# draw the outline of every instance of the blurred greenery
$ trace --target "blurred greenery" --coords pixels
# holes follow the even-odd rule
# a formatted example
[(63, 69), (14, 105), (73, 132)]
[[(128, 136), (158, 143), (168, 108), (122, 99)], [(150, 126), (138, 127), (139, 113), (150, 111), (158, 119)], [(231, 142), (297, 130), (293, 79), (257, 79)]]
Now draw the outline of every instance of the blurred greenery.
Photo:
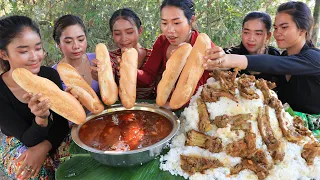
[[(144, 32), (141, 38), (140, 43), (145, 47), (151, 48), (155, 40), (160, 33), (160, 17), (159, 8), (162, 0), (0, 0), (0, 16), (17, 15), (25, 15), (30, 17), (39, 23), (42, 35), (44, 47), (48, 55), (46, 59), (45, 64), (49, 65), (53, 64), (61, 59), (61, 54), (58, 48), (56, 48), (55, 43), (52, 37), (53, 25), (56, 18), (66, 14), (73, 14), (81, 17), (84, 21), (88, 30), (88, 52), (93, 52), (95, 45), (100, 42), (106, 43), (110, 49), (115, 48), (111, 36), (108, 23), (109, 19), (114, 11), (120, 8), (127, 7), (131, 8), (139, 15), (142, 20), (144, 28)], [(245, 15), (249, 12), (258, 10), (268, 12), (273, 18), (277, 7), (284, 0), (194, 0), (196, 5), (197, 29), (201, 32), (207, 33), (215, 44), (223, 47), (227, 47), (239, 44), (242, 20)], [(305, 0), (313, 11), (315, 2), (312, 0)]]

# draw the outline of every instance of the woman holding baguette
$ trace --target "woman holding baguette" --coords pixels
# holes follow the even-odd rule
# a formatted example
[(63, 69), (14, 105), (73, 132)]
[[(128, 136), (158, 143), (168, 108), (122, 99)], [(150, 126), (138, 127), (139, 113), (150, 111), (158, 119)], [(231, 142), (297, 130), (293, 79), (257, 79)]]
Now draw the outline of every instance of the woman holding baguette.
[[(138, 69), (142, 68), (147, 61), (152, 51), (153, 50), (142, 47), (139, 42), (139, 39), (143, 32), (142, 22), (137, 14), (132, 10), (128, 8), (123, 8), (115, 11), (112, 15), (109, 21), (109, 27), (112, 34), (113, 41), (117, 47), (115, 50), (109, 51), (110, 58), (112, 65), (115, 79), (118, 85), (120, 79), (119, 64), (120, 58), (122, 55), (124, 49), (129, 48), (135, 48), (138, 53)], [(136, 95), (137, 99), (155, 99), (155, 88), (153, 83), (148, 86), (142, 87), (137, 87), (136, 91)], [(96, 80), (98, 79), (97, 74), (97, 68), (93, 66), (92, 77)], [(96, 65), (97, 61), (93, 60), (94, 64), (99, 67), (99, 65)]]
[(62, 88), (59, 76), (57, 72), (51, 68), (41, 66), (44, 56), (40, 35), (40, 31), (38, 27), (30, 18), (23, 16), (10, 16), (0, 20), (0, 67), (2, 72), (0, 80), (0, 126), (1, 130), (4, 135), (0, 149), (0, 166), (4, 173), (11, 178), (18, 179), (54, 179), (55, 170), (60, 162), (59, 158), (68, 157), (68, 146), (70, 143), (68, 136), (69, 130), (68, 121), (59, 115), (49, 110), (50, 106), (48, 100), (38, 101), (42, 94), (30, 94), (25, 91), (13, 80), (12, 75), (13, 70), (17, 68), (24, 68), (39, 76), (49, 79)]
[(280, 56), (262, 55), (242, 55), (226, 54), (221, 47), (214, 47), (206, 52), (206, 58), (207, 62), (204, 63), (204, 67), (209, 70), (217, 68), (234, 68), (238, 67), (242, 69), (282, 75), (286, 81), (278, 90), (278, 96), (282, 103), (286, 102), (291, 106), (293, 110), (311, 114), (320, 114), (320, 97), (318, 94), (320, 91), (320, 50), (315, 48), (314, 47), (310, 39), (310, 31), (312, 27), (313, 20), (310, 10), (306, 4), (302, 2), (294, 2), (292, 1), (282, 4), (278, 7), (274, 25), (274, 36), (280, 49), (287, 49)]
[[(153, 83), (157, 84), (160, 79), (157, 79), (157, 75), (162, 73), (166, 69), (166, 64), (173, 51), (178, 48), (181, 44), (185, 43), (189, 43), (193, 46), (199, 34), (199, 32), (192, 27), (195, 22), (195, 8), (194, 4), (192, 0), (164, 0), (160, 8), (161, 16), (161, 29), (162, 33), (157, 39), (153, 46), (153, 50), (149, 59), (143, 67), (138, 71), (138, 75), (137, 84), (140, 87), (146, 87)], [(209, 77), (209, 71), (205, 71), (202, 76), (197, 85), (197, 88), (205, 83)], [(214, 45), (211, 41), (212, 48)]]
[[(142, 23), (138, 15), (132, 10), (128, 8), (122, 8), (124, 9), (119, 9), (113, 13), (109, 21), (109, 26), (112, 33), (112, 37), (114, 42), (118, 48), (109, 52), (110, 58), (113, 64), (113, 68), (115, 72), (116, 81), (118, 82), (120, 77), (119, 68), (119, 63), (118, 59), (122, 54), (123, 49), (128, 48), (135, 48), (138, 53), (138, 69), (142, 68), (147, 61), (152, 51), (153, 50), (142, 47), (139, 42), (139, 39), (143, 32), (143, 28)], [(136, 91), (136, 95), (137, 99), (155, 99), (155, 90), (154, 83), (146, 87), (137, 87)]]
[[(96, 58), (95, 53), (86, 53), (87, 47), (87, 41), (86, 28), (81, 18), (70, 14), (59, 17), (56, 21), (54, 25), (53, 35), (53, 39), (54, 39), (58, 47), (63, 54), (63, 59), (59, 62), (65, 62), (73, 66), (98, 95), (99, 93), (99, 86), (97, 81), (92, 78), (91, 74), (91, 70), (90, 66), (93, 65), (92, 61)], [(65, 85), (62, 80), (62, 85), (64, 90), (66, 87)], [(57, 63), (53, 67), (55, 70), (57, 67)]]

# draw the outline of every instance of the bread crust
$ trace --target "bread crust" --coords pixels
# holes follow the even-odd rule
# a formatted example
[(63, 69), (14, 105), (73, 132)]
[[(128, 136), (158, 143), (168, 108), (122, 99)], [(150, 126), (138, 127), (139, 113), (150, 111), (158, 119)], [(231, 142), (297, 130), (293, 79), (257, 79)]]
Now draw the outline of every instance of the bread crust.
[(181, 72), (187, 61), (187, 59), (191, 51), (192, 47), (189, 43), (185, 43), (175, 50), (172, 54), (168, 60), (166, 64), (166, 68), (162, 75), (162, 77), (157, 87), (157, 91), (156, 104), (160, 106), (164, 106), (168, 99), (168, 98), (172, 91), (179, 77)]
[(98, 71), (98, 81), (100, 89), (100, 94), (103, 102), (107, 105), (111, 105), (115, 103), (117, 101), (118, 97), (118, 87), (115, 81), (113, 73), (112, 67), (108, 50), (105, 44), (101, 43), (98, 43), (95, 50), (96, 54), (96, 58), (99, 62), (100, 67), (100, 71)]
[(76, 95), (83, 106), (85, 106), (88, 110), (94, 114), (96, 114), (101, 113), (104, 109), (104, 107), (100, 100), (98, 101), (93, 98), (90, 93), (85, 90), (81, 87), (77, 86), (72, 86), (70, 90), (70, 91), (72, 95)]
[(29, 70), (22, 68), (16, 68), (12, 73), (13, 80), (22, 88), (26, 91), (33, 94), (37, 94), (41, 93), (42, 97), (38, 100), (42, 101), (48, 98), (50, 106), (50, 109), (68, 120), (73, 122), (76, 124), (80, 124), (84, 123), (86, 119), (86, 115), (84, 110), (82, 106), (77, 99), (70, 94), (61, 90), (57, 85), (48, 79), (32, 74)]
[(121, 58), (120, 66), (120, 70), (119, 91), (119, 95), (122, 103), (124, 107), (128, 109), (133, 107), (135, 103), (136, 99), (136, 89), (138, 60), (138, 54), (137, 50), (133, 48), (129, 48), (124, 51)]
[(171, 109), (178, 109), (188, 102), (191, 98), (196, 88), (198, 82), (202, 76), (204, 72), (204, 70), (203, 66), (204, 60), (203, 58), (207, 49), (211, 48), (211, 41), (209, 37), (204, 33), (200, 33), (198, 36), (194, 45), (187, 60), (186, 64), (183, 69), (179, 79), (176, 87), (173, 93), (169, 104)]
[[(82, 105), (83, 105), (91, 112), (95, 114), (101, 113), (104, 109), (104, 107), (99, 98), (95, 92), (91, 87), (83, 78), (75, 68), (69, 64), (64, 62), (60, 62), (57, 66), (57, 70), (60, 76), (60, 77), (66, 86), (71, 88), (70, 92), (74, 95), (76, 95), (79, 97), (78, 99)], [(82, 91), (86, 91), (88, 93), (86, 93)]]

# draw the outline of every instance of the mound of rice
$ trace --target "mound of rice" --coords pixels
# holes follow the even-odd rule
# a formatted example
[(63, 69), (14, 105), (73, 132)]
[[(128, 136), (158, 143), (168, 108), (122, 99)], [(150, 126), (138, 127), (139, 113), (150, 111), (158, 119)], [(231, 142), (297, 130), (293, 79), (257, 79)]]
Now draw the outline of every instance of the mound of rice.
[[(213, 153), (205, 149), (194, 146), (185, 146), (186, 134), (189, 130), (198, 130), (198, 124), (199, 120), (196, 100), (200, 95), (203, 87), (200, 87), (197, 93), (193, 96), (189, 105), (183, 112), (181, 115), (181, 128), (178, 135), (174, 137), (170, 145), (170, 151), (165, 155), (160, 157), (160, 170), (168, 171), (173, 175), (178, 175), (188, 179), (214, 180), (212, 179), (221, 180), (227, 179), (238, 180), (254, 180), (259, 178), (252, 170), (243, 170), (238, 174), (230, 175), (230, 168), (241, 162), (241, 158), (229, 156), (225, 152)], [(315, 179), (320, 180), (320, 157), (315, 158), (313, 165), (308, 166), (305, 160), (301, 156), (302, 149), (304, 144), (311, 140), (307, 136), (303, 141), (298, 144), (288, 142), (283, 136), (277, 120), (275, 111), (273, 108), (269, 108), (270, 123), (276, 138), (281, 140), (285, 145), (285, 156), (283, 161), (274, 165), (266, 179), (271, 180), (279, 179), (284, 180), (294, 180)], [(224, 114), (230, 115), (234, 115), (246, 113), (251, 113), (253, 116), (251, 120), (253, 131), (256, 135), (256, 147), (265, 151), (268, 159), (272, 160), (265, 144), (262, 140), (257, 124), (256, 118), (258, 114), (258, 108), (263, 106), (263, 96), (261, 91), (253, 86), (260, 99), (250, 100), (240, 97), (238, 90), (236, 90), (236, 96), (239, 101), (238, 103), (222, 96), (219, 101), (211, 103), (206, 103), (211, 119)], [(190, 176), (190, 175), (182, 170), (180, 166), (180, 154), (187, 155), (196, 155), (204, 157), (214, 157), (224, 164), (224, 167), (206, 170), (204, 174), (198, 172)], [(214, 125), (212, 125), (213, 129), (205, 134), (218, 137), (222, 140), (223, 147), (230, 143), (238, 140), (244, 137), (245, 133), (236, 133), (230, 130), (230, 126), (223, 128), (218, 128)], [(221, 85), (211, 77), (207, 82), (207, 84), (214, 84), (217, 86)], [(293, 117), (286, 113), (285, 118), (288, 122), (292, 124)], [(274, 96), (276, 96), (274, 92), (272, 91)]]

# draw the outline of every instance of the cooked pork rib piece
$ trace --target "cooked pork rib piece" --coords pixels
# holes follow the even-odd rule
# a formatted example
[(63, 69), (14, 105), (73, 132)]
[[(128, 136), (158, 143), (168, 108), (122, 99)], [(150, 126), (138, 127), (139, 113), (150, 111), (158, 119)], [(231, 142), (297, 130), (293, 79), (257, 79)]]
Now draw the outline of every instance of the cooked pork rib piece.
[(194, 173), (199, 172), (204, 173), (204, 171), (208, 169), (222, 167), (223, 165), (218, 159), (212, 158), (207, 158), (198, 156), (194, 156), (180, 155), (180, 163), (181, 169), (188, 173), (189, 175), (193, 175)]
[[(264, 98), (264, 104), (269, 105), (275, 102), (272, 101), (275, 101), (274, 97), (271, 95), (269, 85), (268, 87), (268, 82), (266, 80), (262, 79), (258, 79), (255, 84), (257, 88), (261, 90), (263, 94)], [(271, 106), (271, 107), (275, 108), (272, 106)]]
[(220, 97), (226, 97), (236, 102), (238, 102), (237, 98), (232, 94), (229, 92), (225, 91), (221, 89), (215, 89), (217, 88), (210, 85), (205, 85), (201, 93), (201, 98), (206, 102), (215, 102), (219, 101)]
[(283, 111), (280, 111), (276, 110), (276, 114), (279, 124), (281, 130), (285, 138), (290, 142), (296, 143), (297, 142), (302, 140), (303, 138), (303, 136), (297, 132), (295, 127), (291, 125), (288, 126), (284, 120)]
[(256, 152), (252, 154), (252, 156), (243, 159), (241, 163), (236, 165), (236, 166), (231, 169), (231, 174), (237, 174), (241, 171), (245, 169), (247, 169), (251, 170), (256, 173), (259, 179), (260, 180), (261, 180), (265, 179), (268, 175), (269, 174), (268, 167), (268, 163), (265, 152), (262, 150), (257, 150)]
[(216, 69), (218, 70), (214, 70), (210, 75), (216, 80), (219, 80), (221, 88), (221, 90), (223, 90), (232, 94), (233, 95), (235, 95), (235, 91), (237, 87), (236, 82), (235, 82), (237, 74), (238, 74), (238, 70), (233, 71), (235, 72), (227, 71), (223, 71)]
[(238, 88), (241, 96), (247, 99), (251, 99), (250, 100), (254, 99), (258, 99), (259, 97), (259, 95), (255, 93), (254, 89), (251, 88), (252, 83), (256, 82), (255, 81), (255, 77), (251, 75), (242, 74), (240, 78), (238, 80)]
[(227, 124), (230, 124), (231, 126), (231, 130), (251, 130), (251, 123), (248, 123), (247, 120), (248, 120), (252, 117), (251, 114), (237, 114), (239, 115), (232, 116), (224, 115), (220, 116), (216, 116), (214, 120), (212, 122), (219, 128), (223, 128), (227, 127)]
[(202, 148), (207, 149), (211, 152), (216, 153), (222, 152), (223, 148), (222, 146), (222, 142), (220, 138), (216, 137), (209, 136), (202, 133), (198, 132), (194, 130), (190, 130), (192, 131), (187, 132), (187, 139), (185, 145), (188, 146), (197, 146)]
[(208, 113), (207, 107), (204, 101), (200, 98), (198, 98), (197, 101), (198, 109), (199, 119), (198, 128), (200, 132), (206, 132), (211, 130), (212, 128), (210, 122), (209, 115), (209, 111)]
[(228, 144), (226, 148), (226, 153), (231, 156), (236, 157), (240, 157), (244, 158), (249, 156), (255, 152), (256, 150), (256, 134), (252, 132), (248, 132), (247, 130), (245, 137), (242, 139), (238, 141)]
[(293, 120), (294, 124), (293, 122), (293, 127), (294, 125), (295, 129), (300, 135), (305, 136), (309, 136), (309, 137), (311, 136), (311, 132), (308, 128), (304, 126), (304, 122), (299, 116), (295, 116)]
[(259, 109), (259, 113), (257, 118), (258, 124), (258, 128), (265, 144), (266, 144), (269, 151), (273, 159), (276, 160), (282, 161), (284, 157), (285, 153), (284, 152), (283, 144), (277, 139), (275, 137), (270, 124), (269, 110), (269, 106), (265, 106), (264, 111), (260, 106)]
[(301, 157), (303, 157), (306, 161), (308, 165), (312, 165), (314, 163), (314, 159), (316, 156), (320, 156), (320, 143), (316, 141), (312, 141), (314, 142), (310, 142), (304, 145), (301, 155)]
[(273, 89), (276, 87), (276, 83), (269, 81), (267, 81), (267, 84), (268, 88), (272, 90)]

